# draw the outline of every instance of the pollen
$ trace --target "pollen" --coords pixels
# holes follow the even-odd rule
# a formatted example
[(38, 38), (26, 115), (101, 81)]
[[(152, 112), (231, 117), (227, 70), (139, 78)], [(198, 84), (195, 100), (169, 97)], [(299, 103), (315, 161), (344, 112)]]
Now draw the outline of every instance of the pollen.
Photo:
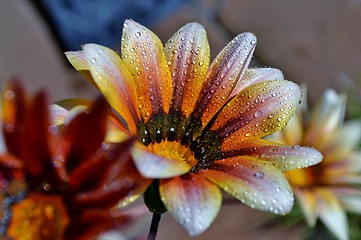
[(164, 157), (170, 158), (175, 160), (179, 160), (187, 162), (189, 165), (194, 166), (197, 164), (197, 160), (195, 159), (194, 154), (189, 148), (176, 141), (162, 141), (162, 142), (148, 145), (150, 146), (147, 147), (153, 152)]
[(47, 195), (36, 193), (30, 193), (25, 199), (18, 203), (13, 205), (11, 209), (12, 211), (12, 218), (8, 230), (7, 236), (19, 240), (29, 240), (33, 239), (52, 240), (59, 240), (64, 239), (64, 235), (65, 229), (69, 222), (69, 218), (65, 207), (62, 201), (61, 197), (53, 195)]

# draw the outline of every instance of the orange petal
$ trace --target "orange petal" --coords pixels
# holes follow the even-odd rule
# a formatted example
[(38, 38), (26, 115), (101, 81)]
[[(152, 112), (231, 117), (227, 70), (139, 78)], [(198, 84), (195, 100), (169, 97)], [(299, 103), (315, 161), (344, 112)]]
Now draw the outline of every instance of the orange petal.
[(284, 80), (284, 76), (282, 72), (278, 69), (272, 68), (249, 68), (245, 73), (242, 79), (237, 84), (232, 93), (230, 97), (232, 97), (236, 95), (242, 90), (249, 86), (258, 82), (264, 81), (275, 80)]
[(286, 214), (292, 209), (293, 203), (293, 197), (291, 188), (282, 172), (267, 162), (251, 157), (242, 156), (216, 161), (205, 170), (200, 170), (199, 174), (210, 180), (245, 204), (263, 211), (269, 211), (278, 214)]
[(125, 120), (132, 134), (136, 134), (136, 125), (139, 120), (138, 104), (137, 102), (134, 83), (132, 78), (121, 59), (115, 52), (108, 48), (94, 44), (87, 44), (83, 46), (84, 57), (86, 57), (89, 68), (94, 80), (94, 81), (109, 103)]
[(247, 68), (256, 45), (256, 37), (251, 33), (242, 33), (233, 39), (219, 54), (210, 66), (205, 82), (202, 88), (201, 93), (196, 103), (196, 107), (193, 113), (193, 117), (196, 119), (201, 119), (202, 125), (205, 126), (210, 120), (226, 102), (240, 79), (241, 80), (243, 75)]
[(210, 60), (210, 51), (205, 29), (200, 25), (196, 23), (189, 23), (181, 28), (169, 39), (165, 45), (165, 52), (172, 77), (173, 85), (173, 93), (171, 103), (171, 110), (183, 113), (187, 118), (193, 110), (205, 78), (208, 68)]
[(298, 105), (301, 95), (300, 88), (294, 83), (286, 81), (273, 80), (275, 81), (265, 81), (254, 84), (243, 90), (230, 101), (221, 111), (217, 117), (211, 129), (217, 131), (224, 142), (234, 142), (233, 139), (236, 138), (242, 141), (248, 138), (259, 138), (270, 134), (279, 130), (286, 125)]
[(225, 158), (236, 156), (243, 155), (251, 156), (259, 158), (272, 164), (276, 167), (282, 171), (285, 171), (302, 168), (317, 164), (322, 161), (322, 156), (320, 152), (312, 148), (308, 147), (292, 146), (288, 146), (261, 139), (249, 139), (242, 141), (238, 141), (238, 139), (233, 139), (233, 145), (229, 142), (226, 144), (222, 144), (222, 157)]
[(187, 173), (191, 169), (191, 165), (187, 164), (186, 162), (182, 160), (169, 158), (161, 156), (162, 155), (155, 154), (149, 151), (142, 145), (138, 144), (133, 148), (132, 152), (132, 156), (137, 167), (137, 168), (142, 175), (147, 178), (154, 178), (158, 179), (163, 178), (167, 178), (181, 175)]
[(171, 179), (161, 180), (159, 189), (160, 191), (161, 198), (167, 209), (171, 213), (178, 223), (180, 223), (191, 236), (197, 236), (206, 230), (214, 220), (220, 210), (222, 198), (221, 192), (218, 187), (207, 180), (195, 174), (190, 173), (180, 177), (176, 177)]
[(146, 122), (152, 114), (157, 114), (163, 112), (168, 113), (172, 91), (172, 87), (171, 78), (164, 52), (162, 43), (156, 35), (143, 26), (131, 20), (126, 20), (124, 24), (121, 47), (122, 60), (133, 76), (139, 103), (139, 109), (141, 117)]

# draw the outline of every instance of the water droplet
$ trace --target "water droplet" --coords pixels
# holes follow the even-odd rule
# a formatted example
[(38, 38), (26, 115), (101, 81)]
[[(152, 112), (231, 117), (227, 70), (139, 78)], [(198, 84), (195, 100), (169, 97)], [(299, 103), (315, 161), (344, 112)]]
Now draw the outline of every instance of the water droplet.
[(92, 58), (91, 61), (91, 63), (94, 63), (92, 64), (96, 63), (96, 59), (94, 58)]
[(155, 97), (156, 96), (152, 94), (152, 95), (149, 96), (149, 99), (152, 101), (154, 101)]
[(255, 177), (259, 179), (263, 179), (264, 177), (265, 176), (263, 172), (256, 172), (254, 175)]
[(4, 98), (8, 100), (11, 100), (15, 98), (15, 92), (11, 90), (6, 90), (4, 93)]
[(136, 32), (135, 35), (138, 39), (141, 35), (141, 32)]
[(262, 115), (262, 111), (261, 110), (257, 110), (254, 114), (254, 117), (257, 118), (261, 116)]
[(256, 43), (256, 40), (252, 40), (251, 43), (253, 45), (257, 44)]

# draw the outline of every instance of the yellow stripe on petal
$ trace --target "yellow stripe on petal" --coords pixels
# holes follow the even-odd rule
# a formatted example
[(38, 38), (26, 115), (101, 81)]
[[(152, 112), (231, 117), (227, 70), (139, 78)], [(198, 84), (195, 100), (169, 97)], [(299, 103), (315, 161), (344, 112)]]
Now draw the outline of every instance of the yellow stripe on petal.
[(283, 81), (276, 80), (272, 81), (265, 81), (254, 84), (246, 88), (237, 95), (223, 108), (213, 124), (212, 129), (218, 132), (225, 143), (229, 141), (231, 145), (234, 138), (242, 141), (248, 138), (259, 138), (270, 134), (279, 130), (286, 125), (292, 115), (295, 111), (301, 97), (301, 91), (297, 84), (287, 81)]
[(232, 97), (236, 95), (242, 90), (249, 86), (258, 82), (273, 80), (284, 80), (284, 76), (282, 72), (278, 69), (272, 68), (249, 68), (245, 73), (242, 79), (237, 84), (232, 93), (230, 97)]
[(205, 179), (195, 174), (190, 173), (182, 176), (164, 180), (161, 180), (159, 189), (161, 198), (167, 209), (171, 213), (178, 223), (180, 223), (191, 236), (197, 236), (206, 230), (211, 224), (220, 210), (222, 198), (221, 192), (217, 186)]
[(205, 170), (200, 170), (199, 174), (213, 182), (225, 191), (229, 193), (243, 203), (260, 210), (272, 212), (276, 214), (286, 214), (292, 209), (293, 203), (293, 196), (291, 188), (282, 172), (272, 165), (264, 161), (251, 157), (244, 157), (242, 156), (216, 161)]
[(157, 36), (145, 27), (131, 20), (126, 20), (124, 24), (121, 47), (121, 53), (122, 59), (134, 78), (139, 105), (138, 105), (141, 116), (144, 121), (148, 120), (152, 114), (157, 114), (163, 112), (168, 113), (172, 91), (172, 87), (171, 78), (164, 52), (163, 45)]
[(315, 149), (308, 147), (292, 146), (288, 146), (284, 145), (261, 139), (247, 139), (242, 141), (235, 138), (233, 138), (233, 142), (228, 141), (228, 142), (222, 144), (221, 149), (223, 158), (231, 157), (239, 155), (244, 155), (256, 157), (262, 159), (267, 162), (272, 164), (276, 167), (282, 171), (292, 170), (307, 167), (320, 163), (322, 159), (321, 153)]
[(128, 125), (129, 129), (132, 134), (136, 134), (136, 125), (139, 120), (138, 102), (137, 102), (134, 83), (132, 78), (119, 56), (111, 49), (95, 44), (87, 44), (83, 46), (84, 55), (86, 59), (95, 83), (113, 108), (122, 116)]
[(199, 97), (196, 103), (196, 107), (193, 113), (193, 117), (202, 121), (202, 125), (205, 126), (218, 111), (226, 102), (237, 84), (241, 80), (243, 75), (247, 68), (252, 56), (256, 43), (256, 37), (251, 33), (242, 33), (233, 39), (220, 53), (212, 63), (207, 74), (207, 76)]
[(187, 118), (193, 110), (197, 99), (201, 90), (209, 66), (210, 58), (210, 51), (205, 29), (200, 25), (196, 23), (189, 23), (180, 29), (169, 39), (165, 45), (165, 53), (171, 73), (173, 84), (173, 93), (172, 97), (171, 108), (173, 111), (182, 112)]
[(139, 172), (146, 178), (158, 178), (156, 179), (175, 177), (187, 173), (191, 169), (191, 165), (190, 165), (185, 161), (177, 156), (173, 155), (167, 156), (166, 154), (165, 156), (158, 154), (153, 153), (140, 144), (136, 144), (132, 151), (132, 156)]

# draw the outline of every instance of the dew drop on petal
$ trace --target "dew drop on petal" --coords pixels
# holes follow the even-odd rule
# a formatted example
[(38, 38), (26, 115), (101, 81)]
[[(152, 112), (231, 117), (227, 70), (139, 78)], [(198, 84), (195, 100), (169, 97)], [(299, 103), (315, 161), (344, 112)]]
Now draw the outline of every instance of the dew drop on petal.
[(262, 111), (261, 110), (257, 110), (254, 114), (254, 117), (257, 118), (261, 116), (262, 115)]
[(259, 179), (263, 179), (264, 177), (265, 176), (263, 172), (256, 172), (254, 175), (255, 177)]

